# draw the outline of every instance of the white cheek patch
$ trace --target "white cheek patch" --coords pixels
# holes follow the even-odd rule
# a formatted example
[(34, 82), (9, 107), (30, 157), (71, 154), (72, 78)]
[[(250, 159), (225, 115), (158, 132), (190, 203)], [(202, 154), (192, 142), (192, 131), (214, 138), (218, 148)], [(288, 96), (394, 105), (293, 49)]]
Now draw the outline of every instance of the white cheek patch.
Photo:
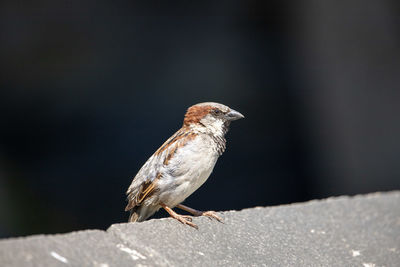
[(224, 130), (223, 132), (224, 126), (224, 122), (222, 119), (216, 118), (210, 115), (208, 115), (206, 116), (200, 120), (200, 124), (201, 122), (209, 132), (216, 136), (223, 136), (224, 134)]

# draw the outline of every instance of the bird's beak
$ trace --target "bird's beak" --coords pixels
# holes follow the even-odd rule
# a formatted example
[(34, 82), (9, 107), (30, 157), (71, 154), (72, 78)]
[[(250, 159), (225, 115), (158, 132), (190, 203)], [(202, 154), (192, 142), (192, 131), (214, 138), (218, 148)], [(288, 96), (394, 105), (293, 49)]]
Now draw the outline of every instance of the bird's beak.
[(237, 111), (236, 111), (232, 109), (231, 108), (230, 112), (229, 112), (225, 115), (227, 119), (227, 120), (232, 121), (244, 118), (244, 115), (243, 115)]

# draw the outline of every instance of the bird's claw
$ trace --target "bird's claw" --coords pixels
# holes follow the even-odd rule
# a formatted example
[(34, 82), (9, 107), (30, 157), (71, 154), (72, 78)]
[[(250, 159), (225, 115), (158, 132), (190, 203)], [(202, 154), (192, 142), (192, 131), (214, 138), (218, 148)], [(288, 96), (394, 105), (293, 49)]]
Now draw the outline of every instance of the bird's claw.
[(192, 216), (186, 215), (181, 215), (179, 216), (183, 216), (181, 217), (190, 222), (192, 222)]
[(198, 226), (192, 222), (192, 218), (190, 216), (184, 215), (179, 215), (175, 217), (172, 217), (176, 219), (183, 224), (189, 225), (190, 226), (198, 230)]
[(215, 219), (220, 222), (223, 222), (221, 217), (219, 217), (215, 211), (208, 211), (204, 212), (201, 212), (200, 216), (205, 216), (209, 218), (210, 219)]

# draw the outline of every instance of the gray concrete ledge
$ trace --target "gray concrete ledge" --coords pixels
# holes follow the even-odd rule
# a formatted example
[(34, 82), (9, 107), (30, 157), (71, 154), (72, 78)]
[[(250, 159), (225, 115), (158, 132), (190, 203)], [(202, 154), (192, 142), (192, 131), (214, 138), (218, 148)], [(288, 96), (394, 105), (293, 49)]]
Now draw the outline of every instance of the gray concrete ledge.
[(171, 219), (157, 219), (139, 223), (114, 224), (107, 231), (89, 230), (57, 235), (41, 235), (0, 240), (0, 266), (96, 266), (100, 267), (123, 266), (343, 266), (356, 266), (371, 267), (400, 265), (400, 191), (348, 197), (339, 197), (296, 204), (272, 207), (259, 207), (238, 211), (223, 212), (224, 224), (205, 218), (194, 218), (194, 222), (199, 226), (199, 231)]

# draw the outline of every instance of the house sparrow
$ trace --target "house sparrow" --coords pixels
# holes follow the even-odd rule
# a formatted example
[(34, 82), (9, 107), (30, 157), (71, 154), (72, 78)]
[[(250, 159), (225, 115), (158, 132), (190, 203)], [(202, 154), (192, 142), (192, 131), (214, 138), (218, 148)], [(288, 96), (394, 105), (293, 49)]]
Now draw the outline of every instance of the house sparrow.
[(130, 211), (129, 222), (140, 222), (146, 220), (162, 207), (174, 218), (181, 222), (197, 229), (190, 216), (180, 215), (174, 212), (172, 208), (176, 207), (184, 210), (196, 216), (206, 216), (221, 221), (220, 217), (213, 211), (202, 212), (180, 204), (207, 180), (213, 169), (219, 156), (225, 151), (226, 141), (224, 137), (231, 122), (245, 117), (242, 114), (222, 104), (209, 102), (192, 105), (186, 112), (182, 127), (173, 135), (151, 156), (138, 172), (127, 191), (128, 204), (124, 211)]

